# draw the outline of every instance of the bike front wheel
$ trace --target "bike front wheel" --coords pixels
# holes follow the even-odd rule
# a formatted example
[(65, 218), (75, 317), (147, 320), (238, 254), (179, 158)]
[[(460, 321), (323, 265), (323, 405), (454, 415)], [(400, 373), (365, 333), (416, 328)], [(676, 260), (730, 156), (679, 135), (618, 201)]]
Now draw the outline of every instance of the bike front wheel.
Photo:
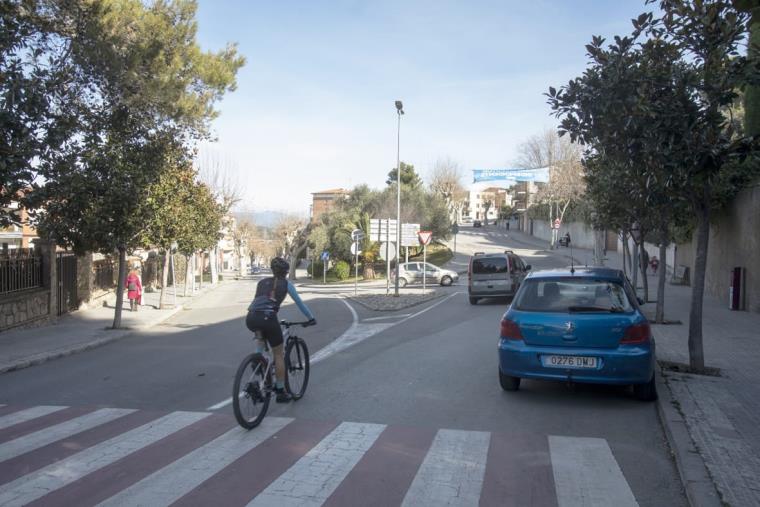
[(233, 409), (236, 420), (245, 429), (252, 429), (259, 425), (265, 416), (270, 402), (271, 392), (266, 385), (266, 361), (261, 354), (250, 354), (241, 363), (236, 374), (233, 387)]
[(285, 352), (285, 364), (287, 372), (285, 384), (288, 391), (295, 401), (299, 399), (304, 395), (308, 384), (309, 376), (309, 357), (308, 348), (304, 340), (296, 337), (288, 341)]

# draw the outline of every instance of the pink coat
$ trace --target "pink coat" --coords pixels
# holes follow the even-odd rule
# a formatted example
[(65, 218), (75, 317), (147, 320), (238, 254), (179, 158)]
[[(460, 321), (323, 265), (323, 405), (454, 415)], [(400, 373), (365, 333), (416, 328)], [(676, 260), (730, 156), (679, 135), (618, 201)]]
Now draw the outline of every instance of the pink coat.
[(136, 290), (128, 290), (128, 299), (140, 299), (142, 291), (142, 287), (140, 277), (135, 274), (129, 274), (126, 279), (125, 287), (129, 288), (130, 283), (134, 283), (136, 286)]

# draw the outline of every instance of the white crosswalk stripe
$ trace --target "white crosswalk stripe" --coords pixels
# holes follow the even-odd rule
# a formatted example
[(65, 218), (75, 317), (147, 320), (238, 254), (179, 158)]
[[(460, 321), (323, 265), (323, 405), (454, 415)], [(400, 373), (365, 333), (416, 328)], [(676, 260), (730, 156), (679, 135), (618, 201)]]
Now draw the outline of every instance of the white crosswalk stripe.
[(378, 437), (386, 425), (344, 422), (340, 425), (259, 495), (247, 505), (251, 507), (261, 507), (318, 506), (322, 504), (342, 481)]
[(74, 455), (62, 461), (55, 463), (0, 487), (0, 505), (9, 507), (23, 505), (43, 496), (52, 490), (58, 489), (131, 453), (179, 430), (209, 415), (205, 413), (185, 412), (174, 412)]
[(598, 506), (602, 507), (610, 505), (610, 499), (614, 499), (614, 504), (618, 507), (638, 507), (636, 500), (606, 441), (598, 438), (548, 436), (556, 489), (560, 507)]
[[(8, 441), (0, 443), (0, 506), (24, 505), (39, 500), (56, 505), (70, 504), (72, 496), (92, 493), (96, 498), (81, 501), (103, 507), (130, 506), (153, 506), (197, 503), (196, 496), (223, 494), (231, 479), (251, 487), (247, 489), (234, 488), (237, 500), (250, 506), (308, 506), (362, 504), (361, 492), (379, 480), (385, 489), (397, 487), (393, 503), (408, 506), (477, 506), (503, 497), (498, 473), (510, 460), (508, 436), (480, 431), (441, 429), (435, 433), (425, 428), (413, 429), (424, 436), (415, 452), (409, 452), (409, 429), (370, 423), (344, 422), (319, 422), (325, 428), (318, 433), (310, 422), (281, 417), (268, 417), (253, 431), (228, 426), (222, 415), (203, 412), (173, 412), (143, 424), (138, 421), (103, 434), (99, 426), (138, 411), (130, 409), (102, 408), (59, 423), (51, 420), (48, 428), (39, 429), (41, 424), (12, 430), (6, 433)], [(558, 507), (605, 506), (638, 507), (638, 503), (607, 441), (599, 438), (533, 435), (546, 473), (544, 481), (549, 495), (556, 495)], [(135, 456), (125, 462), (114, 463), (208, 417), (201, 425), (208, 436), (190, 444), (185, 438), (183, 450), (154, 465)], [(239, 463), (261, 463), (261, 456), (276, 456), (287, 450), (288, 459), (272, 464), (271, 475), (254, 484), (238, 475), (248, 473)], [(48, 415), (66, 407), (40, 406), (17, 411), (0, 418), (5, 427)], [(51, 443), (60, 442), (92, 429), (90, 440), (77, 436), (83, 447), (61, 458), (53, 448), (32, 453)], [(23, 458), (29, 452), (33, 463), (27, 471)], [(121, 477), (118, 483), (109, 482), (108, 477)], [(111, 484), (112, 490), (102, 491), (103, 485)]]
[(34, 450), (56, 441), (97, 426), (118, 418), (133, 412), (133, 409), (123, 409), (105, 408), (76, 418), (13, 440), (0, 445), (0, 461), (4, 461)]
[(477, 506), (483, 481), (490, 438), (489, 433), (473, 431), (449, 430), (439, 430), (403, 502), (403, 506)]
[(0, 417), (0, 429), (2, 429), (24, 422), (68, 408), (64, 406), (38, 406), (16, 412)]
[(100, 504), (101, 507), (169, 505), (249, 451), (294, 420), (290, 418), (269, 417), (264, 420), (255, 432), (248, 432), (240, 428), (235, 428), (171, 464), (140, 481)]

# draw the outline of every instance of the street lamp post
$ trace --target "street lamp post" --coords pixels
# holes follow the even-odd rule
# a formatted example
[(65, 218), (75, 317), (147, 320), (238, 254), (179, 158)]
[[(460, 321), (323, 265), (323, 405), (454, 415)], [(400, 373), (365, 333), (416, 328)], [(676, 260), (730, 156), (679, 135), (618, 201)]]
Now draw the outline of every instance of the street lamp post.
[(400, 254), (401, 225), (400, 214), (400, 193), (401, 185), (400, 162), (400, 125), (401, 117), (404, 113), (403, 108), (403, 103), (398, 99), (395, 103), (398, 118), (397, 141), (397, 222), (396, 227), (397, 231), (396, 240), (396, 262), (395, 285), (394, 296), (399, 297)]

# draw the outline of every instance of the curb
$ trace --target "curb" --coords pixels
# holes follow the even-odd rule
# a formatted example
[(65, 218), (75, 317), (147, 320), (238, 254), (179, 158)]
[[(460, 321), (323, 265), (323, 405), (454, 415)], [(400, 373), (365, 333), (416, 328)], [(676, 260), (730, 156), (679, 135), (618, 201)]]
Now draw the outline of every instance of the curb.
[(129, 336), (139, 331), (147, 330), (164, 322), (184, 309), (183, 305), (178, 305), (169, 312), (156, 321), (149, 324), (133, 328), (110, 331), (106, 331), (106, 336), (101, 337), (89, 342), (80, 344), (72, 347), (38, 354), (22, 359), (10, 364), (0, 366), (0, 374), (14, 371), (41, 364), (56, 359), (96, 348)]
[(433, 297), (419, 301), (416, 301), (406, 305), (391, 309), (387, 309), (375, 308), (358, 299), (353, 296), (344, 296), (344, 298), (356, 303), (369, 310), (379, 312), (393, 312), (402, 310), (427, 303), (443, 297), (446, 294), (439, 293), (435, 293), (437, 294)]
[(678, 407), (678, 402), (674, 399), (669, 387), (658, 367), (656, 371), (658, 396), (657, 405), (657, 412), (678, 471), (689, 504), (693, 507), (719, 507), (723, 505), (714, 483), (709, 475), (706, 466), (691, 437), (686, 423)]

